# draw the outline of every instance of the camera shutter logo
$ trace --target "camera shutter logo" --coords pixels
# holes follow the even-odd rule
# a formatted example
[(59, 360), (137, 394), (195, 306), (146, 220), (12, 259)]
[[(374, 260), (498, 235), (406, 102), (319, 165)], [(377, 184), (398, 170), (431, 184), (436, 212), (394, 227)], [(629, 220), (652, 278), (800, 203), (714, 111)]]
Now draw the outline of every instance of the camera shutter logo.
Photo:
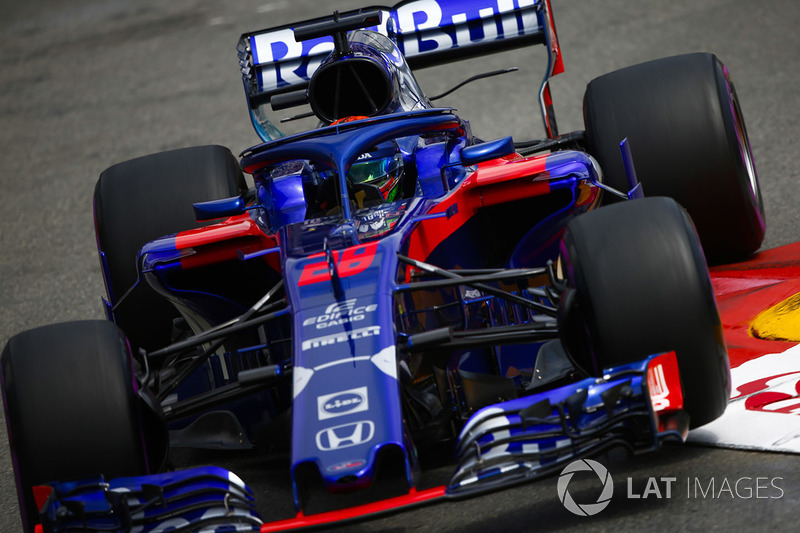
[[(592, 516), (599, 513), (609, 504), (613, 494), (613, 482), (611, 477), (607, 470), (603, 465), (596, 461), (588, 459), (580, 459), (569, 464), (562, 470), (557, 483), (557, 491), (559, 499), (566, 509), (575, 514), (581, 516)], [(603, 485), (602, 491), (596, 502), (583, 504), (576, 503), (568, 491), (568, 486), (575, 472), (580, 471), (591, 471), (595, 473)]]

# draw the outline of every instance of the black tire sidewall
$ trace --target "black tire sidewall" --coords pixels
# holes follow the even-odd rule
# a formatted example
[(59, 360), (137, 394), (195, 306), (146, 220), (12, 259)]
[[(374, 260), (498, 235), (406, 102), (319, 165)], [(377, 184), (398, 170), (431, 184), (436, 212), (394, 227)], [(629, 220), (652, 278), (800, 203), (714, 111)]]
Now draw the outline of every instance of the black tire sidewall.
[[(136, 257), (142, 246), (154, 239), (207, 225), (212, 222), (196, 222), (192, 203), (239, 195), (244, 193), (247, 187), (237, 161), (228, 148), (212, 145), (187, 148), (149, 155), (114, 165), (102, 173), (95, 188), (94, 205), (98, 247), (103, 265), (110, 302), (115, 305), (134, 284), (138, 276)], [(175, 308), (143, 283), (132, 292), (115, 312), (115, 319), (135, 346), (151, 350), (164, 346), (169, 342), (172, 331), (172, 319), (178, 316)]]
[[(737, 178), (735, 182), (739, 187), (739, 194), (736, 198), (738, 205), (734, 204), (731, 209), (745, 217), (742, 222), (749, 225), (750, 233), (742, 232), (742, 236), (750, 236), (751, 242), (746, 243), (746, 247), (757, 249), (762, 242), (766, 229), (765, 212), (757, 174), (753, 160), (752, 150), (737, 93), (729, 72), (727, 68), (717, 57), (713, 55), (715, 77), (720, 105), (730, 152)], [(753, 178), (757, 184), (755, 194), (749, 182), (749, 172), (743, 157), (749, 157), (753, 165)], [(726, 258), (735, 259), (740, 258), (735, 255)], [(740, 154), (740, 150), (745, 150), (747, 154)]]
[(650, 198), (607, 206), (572, 220), (565, 234), (563, 248), (567, 275), (575, 294), (577, 316), (571, 319), (582, 327), (571, 326), (568, 333), (586, 337), (563, 340), (576, 364), (592, 375), (600, 375), (602, 369), (641, 360), (654, 353), (673, 351), (677, 354), (687, 410), (695, 427), (717, 418), (724, 411), (730, 392), (729, 369), (720, 320), (703, 254), (688, 215), (673, 201), (666, 198)]
[[(713, 54), (697, 53), (655, 60), (616, 71), (593, 80), (587, 87), (584, 103), (588, 150), (599, 161), (607, 184), (624, 191), (628, 188), (618, 143), (628, 137), (637, 172), (646, 196), (668, 196), (678, 201), (689, 213), (696, 226), (707, 255), (714, 262), (743, 258), (758, 249), (765, 235), (763, 203), (753, 197), (748, 173), (740, 152), (734, 110), (739, 109), (734, 90), (728, 79), (724, 65)], [(752, 159), (743, 119), (739, 116), (744, 147)]]
[(140, 406), (136, 395), (129, 347), (116, 326), (108, 321), (81, 321), (50, 325), (21, 333), (11, 338), (2, 352), (2, 381), (7, 423), (23, 522), (31, 531), (39, 516), (30, 488), (38, 484), (87, 478), (103, 474), (106, 478), (146, 474), (148, 469), (144, 439), (142, 434)]

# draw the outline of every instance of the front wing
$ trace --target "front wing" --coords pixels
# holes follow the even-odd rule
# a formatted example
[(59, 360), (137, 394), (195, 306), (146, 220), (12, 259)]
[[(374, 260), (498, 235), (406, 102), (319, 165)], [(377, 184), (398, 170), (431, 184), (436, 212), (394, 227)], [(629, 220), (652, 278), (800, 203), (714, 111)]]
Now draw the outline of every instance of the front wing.
[(489, 406), (476, 412), (463, 428), (456, 444), (456, 467), (448, 485), (420, 491), (413, 489), (406, 495), (345, 509), (306, 516), (301, 512), (291, 519), (262, 524), (256, 511), (252, 491), (234, 474), (218, 467), (201, 467), (164, 474), (114, 479), (106, 483), (102, 478), (49, 485), (35, 488), (43, 522), (37, 530), (43, 533), (67, 531), (77, 527), (87, 531), (161, 531), (171, 526), (176, 531), (277, 531), (310, 527), (356, 519), (441, 500), (465, 497), (549, 475), (575, 459), (595, 454), (611, 447), (622, 446), (634, 452), (655, 450), (663, 440), (684, 440), (688, 432), (688, 418), (682, 411), (682, 394), (675, 353), (670, 352), (651, 356), (639, 362), (607, 370), (603, 378), (589, 378), (548, 391)]

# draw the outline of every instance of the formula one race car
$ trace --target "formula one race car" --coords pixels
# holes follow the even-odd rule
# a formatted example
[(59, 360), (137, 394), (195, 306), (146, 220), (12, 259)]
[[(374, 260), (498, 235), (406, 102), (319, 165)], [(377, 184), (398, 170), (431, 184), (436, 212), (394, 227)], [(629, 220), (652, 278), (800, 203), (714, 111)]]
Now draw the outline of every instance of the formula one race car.
[[(56, 324), (15, 335), (1, 354), (3, 395), (23, 522), (29, 531), (251, 531), (311, 526), (438, 499), (472, 495), (552, 473), (571, 461), (616, 446), (646, 452), (722, 415), (730, 393), (728, 358), (706, 264), (745, 257), (759, 248), (765, 231), (763, 208), (745, 127), (729, 72), (714, 55), (701, 53), (652, 61), (603, 76), (589, 83), (584, 99), (585, 130), (558, 135), (548, 80), (564, 69), (549, 0), (407, 0), (394, 7), (344, 13), (242, 35), (238, 52), (251, 119), (263, 142), (235, 157), (223, 146), (203, 146), (160, 153), (113, 165), (99, 176), (94, 198), (97, 241), (107, 292), (107, 320)], [(481, 140), (452, 109), (434, 107), (410, 70), (535, 43), (546, 45), (549, 60), (538, 96), (547, 138), (533, 141)], [(169, 446), (245, 449), (281, 436), (289, 442), (295, 516), (262, 525), (250, 490), (232, 472), (211, 466), (163, 472)], [(269, 117), (269, 110), (308, 105), (320, 122), (316, 129), (284, 138)], [(449, 447), (453, 473), (446, 485), (423, 489), (420, 456)]]

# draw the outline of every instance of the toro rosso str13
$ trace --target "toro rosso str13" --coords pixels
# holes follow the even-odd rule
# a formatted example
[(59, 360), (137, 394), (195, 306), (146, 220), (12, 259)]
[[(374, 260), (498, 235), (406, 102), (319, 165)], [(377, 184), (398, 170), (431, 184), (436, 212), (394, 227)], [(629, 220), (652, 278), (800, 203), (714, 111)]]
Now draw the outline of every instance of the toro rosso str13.
[[(549, 0), (411, 0), (390, 8), (370, 8), (242, 35), (237, 49), (251, 118), (263, 142), (235, 157), (223, 146), (202, 146), (155, 154), (114, 165), (101, 174), (94, 195), (97, 241), (107, 292), (107, 320), (63, 323), (16, 334), (2, 352), (2, 386), (23, 522), (29, 531), (229, 531), (290, 529), (357, 517), (436, 499), (466, 496), (551, 474), (572, 460), (618, 446), (646, 452), (720, 416), (730, 395), (729, 365), (706, 263), (743, 258), (759, 248), (765, 232), (762, 202), (744, 123), (728, 71), (714, 55), (701, 53), (656, 60), (604, 75), (588, 84), (584, 101), (585, 131), (558, 134), (548, 80), (564, 69)], [(421, 89), (411, 70), (516, 47), (544, 44), (548, 61), (537, 97), (547, 138), (529, 141), (481, 140), (453, 109), (436, 107)], [(295, 516), (262, 525), (251, 490), (233, 473), (212, 466), (164, 472), (168, 446), (230, 449), (274, 442), (287, 441)], [(270, 110), (303, 106), (320, 120), (317, 129), (286, 137), (270, 119)], [(452, 475), (445, 485), (424, 489), (420, 457), (442, 447), (451, 449)]]

